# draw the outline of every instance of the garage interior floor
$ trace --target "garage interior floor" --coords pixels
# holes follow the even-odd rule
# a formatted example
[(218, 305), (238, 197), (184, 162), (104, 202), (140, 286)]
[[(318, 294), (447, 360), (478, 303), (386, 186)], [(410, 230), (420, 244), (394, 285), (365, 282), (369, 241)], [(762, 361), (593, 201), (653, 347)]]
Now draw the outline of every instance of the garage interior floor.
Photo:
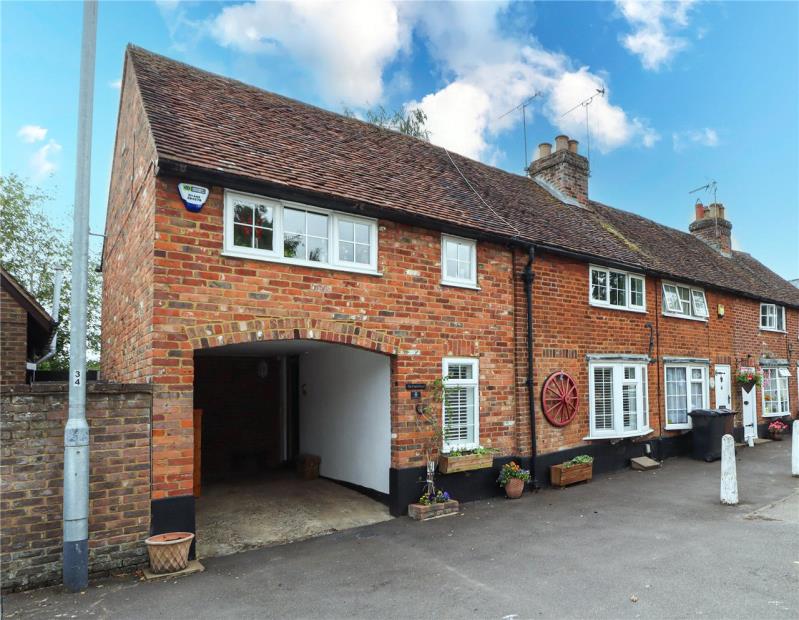
[(391, 519), (387, 506), (351, 489), (325, 479), (301, 480), (294, 472), (273, 472), (262, 477), (241, 479), (237, 481), (212, 484), (203, 487), (201, 497), (196, 500), (197, 536), (197, 556), (201, 558), (227, 555), (249, 549), (292, 542), (341, 530), (375, 523)]

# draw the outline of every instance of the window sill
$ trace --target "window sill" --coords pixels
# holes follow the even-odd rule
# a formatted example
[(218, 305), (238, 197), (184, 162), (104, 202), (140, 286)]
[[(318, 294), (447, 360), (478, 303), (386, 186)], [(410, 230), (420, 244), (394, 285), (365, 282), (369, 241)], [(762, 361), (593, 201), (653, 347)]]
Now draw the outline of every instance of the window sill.
[(758, 329), (762, 332), (767, 332), (785, 334), (787, 333), (787, 330), (783, 330), (771, 328), (763, 327), (762, 326)]
[(352, 273), (382, 277), (384, 273), (368, 268), (362, 269), (339, 265), (310, 261), (287, 259), (278, 257), (262, 256), (246, 252), (240, 252), (233, 250), (226, 250), (220, 253), (222, 257), (245, 259), (258, 261), (319, 269)]
[(442, 445), (441, 456), (449, 456), (451, 452), (456, 451), (464, 451), (473, 450), (477, 449), (481, 447), (479, 443), (466, 443), (454, 445), (450, 444)]
[(762, 416), (764, 418), (779, 418), (792, 415), (789, 411), (785, 411), (787, 412), (777, 413), (763, 413)]
[(582, 441), (591, 441), (604, 440), (623, 439), (644, 436), (654, 432), (654, 428), (646, 427), (637, 431), (627, 433), (610, 435), (589, 436), (583, 437)]
[(689, 424), (683, 424), (671, 425), (667, 424), (664, 426), (664, 430), (669, 431), (692, 430), (692, 426)]
[(462, 288), (479, 291), (481, 288), (475, 284), (469, 283), (463, 283), (451, 281), (441, 280), (440, 283), (441, 286), (446, 286), (451, 287)]
[(680, 314), (673, 313), (663, 312), (664, 317), (676, 318), (686, 320), (690, 320), (698, 322), (709, 323), (709, 317), (700, 317), (688, 316)]
[(589, 305), (593, 307), (601, 308), (606, 309), (620, 311), (632, 312), (642, 314), (647, 314), (646, 308), (640, 308), (624, 306), (619, 306), (597, 302), (589, 299)]

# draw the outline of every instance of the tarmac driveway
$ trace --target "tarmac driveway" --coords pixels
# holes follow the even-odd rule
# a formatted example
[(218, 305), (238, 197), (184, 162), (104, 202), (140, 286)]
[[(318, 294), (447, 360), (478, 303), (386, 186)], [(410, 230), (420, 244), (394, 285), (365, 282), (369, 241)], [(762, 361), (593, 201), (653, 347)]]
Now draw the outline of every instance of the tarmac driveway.
[(799, 479), (790, 477), (790, 441), (738, 449), (738, 473), (741, 504), (733, 508), (719, 505), (719, 462), (708, 464), (684, 458), (668, 459), (660, 470), (649, 472), (625, 471), (595, 478), (592, 483), (561, 490), (546, 490), (515, 501), (495, 500), (464, 504), (461, 515), (420, 523), (401, 518), (297, 543), (206, 560), (206, 572), (179, 579), (145, 583), (131, 577), (105, 580), (74, 596), (52, 588), (5, 597), (5, 618), (349, 618), (628, 618), (799, 618)]

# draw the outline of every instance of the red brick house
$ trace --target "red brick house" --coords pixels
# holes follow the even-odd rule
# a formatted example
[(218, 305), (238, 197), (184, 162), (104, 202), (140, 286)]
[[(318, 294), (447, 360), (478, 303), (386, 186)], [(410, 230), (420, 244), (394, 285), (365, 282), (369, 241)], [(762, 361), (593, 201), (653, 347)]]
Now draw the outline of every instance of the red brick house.
[[(597, 470), (617, 468), (645, 452), (661, 458), (685, 449), (692, 408), (727, 405), (742, 410), (741, 393), (731, 382), (738, 367), (763, 367), (765, 386), (747, 397), (745, 418), (750, 435), (772, 415), (795, 415), (799, 395), (795, 350), (799, 328), (799, 291), (748, 255), (731, 249), (729, 223), (720, 204), (699, 208), (689, 234), (588, 199), (588, 164), (575, 143), (560, 135), (554, 147), (542, 145), (527, 177), (507, 173), (428, 144), (129, 47), (126, 56), (105, 234), (102, 375), (111, 381), (153, 383), (152, 474), (152, 530), (192, 527), (198, 479), (286, 462), (304, 451), (322, 456), (321, 475), (381, 494), (397, 515), (419, 494), (424, 461), (416, 406), (429, 400), (430, 384), (444, 374), (452, 391), (444, 449), (495, 448), (495, 467), (512, 458), (531, 466), (544, 484), (548, 466), (578, 453), (595, 454)], [(447, 475), (441, 484), (462, 500), (495, 494), (496, 469)], [(562, 406), (541, 397), (559, 381), (568, 387)]]
[(34, 361), (47, 351), (55, 325), (51, 316), (39, 303), (10, 273), (0, 267), (0, 344), (0, 385), (14, 385), (26, 383), (27, 364)]

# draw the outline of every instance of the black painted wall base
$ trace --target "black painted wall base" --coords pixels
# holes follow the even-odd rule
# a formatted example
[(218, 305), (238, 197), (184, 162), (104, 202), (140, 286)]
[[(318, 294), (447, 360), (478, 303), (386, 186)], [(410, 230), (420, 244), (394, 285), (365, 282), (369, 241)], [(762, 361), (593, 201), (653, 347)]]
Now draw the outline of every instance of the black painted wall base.
[[(586, 454), (594, 457), (594, 473), (600, 474), (627, 468), (631, 458), (647, 455), (646, 446), (650, 447), (649, 456), (659, 461), (675, 456), (691, 454), (691, 433), (687, 432), (678, 436), (658, 438), (641, 442), (623, 440), (613, 444), (606, 441), (540, 455), (536, 458), (535, 482), (539, 488), (550, 486), (549, 468), (579, 455)], [(531, 459), (527, 457), (500, 457), (494, 459), (492, 467), (474, 471), (436, 475), (436, 486), (448, 492), (456, 499), (462, 502), (474, 501), (503, 495), (504, 491), (497, 483), (500, 469), (505, 463), (514, 460), (524, 468), (529, 468)], [(408, 504), (417, 501), (423, 490), (427, 472), (424, 467), (390, 470), (390, 511), (393, 516), (406, 515)]]
[[(151, 501), (151, 520), (150, 535), (154, 535), (171, 532), (187, 532), (196, 533), (195, 518), (195, 499), (193, 495), (159, 499)], [(195, 551), (196, 541), (192, 541), (189, 555), (189, 559), (195, 559), (196, 555)]]

